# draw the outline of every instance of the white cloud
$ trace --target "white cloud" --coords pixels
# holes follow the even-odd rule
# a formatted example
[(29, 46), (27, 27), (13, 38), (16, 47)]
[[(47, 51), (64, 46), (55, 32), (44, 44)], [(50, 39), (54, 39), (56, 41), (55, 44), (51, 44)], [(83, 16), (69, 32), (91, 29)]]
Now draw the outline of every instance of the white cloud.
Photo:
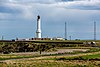
[[(4, 10), (6, 15), (6, 13), (12, 14), (10, 15), (13, 16), (9, 18), (11, 18), (15, 17), (15, 18), (19, 19), (17, 18), (24, 19), (35, 19), (35, 16), (40, 13), (42, 13), (46, 15), (46, 14), (53, 15), (53, 16), (56, 15), (57, 12), (61, 12), (57, 10), (59, 9), (59, 10), (64, 8), (67, 9), (75, 9), (90, 10), (100, 10), (100, 0), (90, 0), (92, 1), (84, 0), (76, 0), (72, 1), (64, 0), (52, 0), (46, 1), (48, 0), (41, 0), (43, 1), (39, 0), (0, 0), (2, 1), (0, 6), (3, 6), (1, 7), (8, 9), (6, 10), (8, 11)], [(48, 11), (52, 11), (50, 12), (48, 14)], [(25, 2), (27, 3), (22, 3)], [(0, 13), (2, 13), (1, 11)]]
[[(19, 19), (17, 18), (22, 19), (28, 19), (32, 18), (33, 14), (33, 11), (34, 7), (33, 9), (31, 5), (20, 4), (18, 3), (14, 4), (16, 3), (5, 3), (1, 5), (0, 6), (0, 10), (1, 8), (0, 13), (5, 16), (5, 20), (7, 18), (12, 18), (16, 19), (14, 18)], [(7, 15), (9, 14), (13, 17), (6, 17), (5, 14), (7, 14)]]
[(54, 4), (54, 6), (60, 7), (68, 9), (76, 9), (89, 10), (100, 10), (100, 0), (98, 0), (94, 1), (94, 0), (89, 1), (85, 0), (87, 1), (79, 1), (65, 2), (59, 2)]
[(30, 4), (31, 7), (33, 3), (34, 4), (39, 4), (44, 5), (42, 4), (47, 4), (48, 7), (48, 5), (53, 6), (57, 6), (59, 8), (60, 7), (68, 9), (81, 9), (86, 10), (84, 9), (91, 10), (100, 10), (100, 0), (1, 0), (1, 3), (5, 3), (6, 2), (10, 4), (13, 3), (13, 4), (26, 5), (26, 6)]

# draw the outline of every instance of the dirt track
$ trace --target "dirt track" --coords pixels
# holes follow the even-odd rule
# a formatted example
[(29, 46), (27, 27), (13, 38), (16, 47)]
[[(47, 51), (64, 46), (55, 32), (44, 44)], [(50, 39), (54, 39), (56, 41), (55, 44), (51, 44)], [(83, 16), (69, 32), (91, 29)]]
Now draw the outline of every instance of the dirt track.
[[(62, 54), (61, 56), (45, 56), (32, 58), (26, 58), (16, 59), (12, 59), (0, 61), (1, 62), (8, 62), (6, 63), (10, 62), (22, 60), (31, 60), (38, 59), (51, 58), (57, 57), (70, 56), (76, 56), (74, 55), (67, 55), (69, 54), (65, 55)], [(64, 53), (76, 51), (83, 51), (83, 52), (88, 50), (90, 49), (58, 49), (57, 51), (53, 52), (42, 52), (41, 56), (42, 55), (46, 55), (53, 54)], [(20, 56), (27, 55), (27, 56), (32, 55), (40, 55), (39, 52), (25, 52), (21, 53), (12, 53), (11, 56), (12, 54), (17, 56), (20, 55)]]
[[(57, 51), (51, 52), (42, 52), (41, 55), (53, 54), (64, 53), (77, 51), (82, 51), (84, 52), (90, 49), (57, 49)], [(21, 53), (13, 53), (11, 54), (18, 55), (36, 55), (41, 53), (39, 52), (23, 52)]]
[(12, 59), (0, 61), (0, 63), (7, 63), (7, 64), (11, 63), (15, 63), (21, 61), (21, 62), (25, 61), (36, 60), (34, 61), (39, 60), (50, 58), (48, 59), (53, 58), (57, 58), (68, 57), (81, 56), (87, 55), (98, 54), (100, 53), (100, 51), (98, 52), (88, 53), (82, 54), (70, 55), (58, 56), (46, 56), (40, 57), (30, 58), (26, 58), (16, 59)]

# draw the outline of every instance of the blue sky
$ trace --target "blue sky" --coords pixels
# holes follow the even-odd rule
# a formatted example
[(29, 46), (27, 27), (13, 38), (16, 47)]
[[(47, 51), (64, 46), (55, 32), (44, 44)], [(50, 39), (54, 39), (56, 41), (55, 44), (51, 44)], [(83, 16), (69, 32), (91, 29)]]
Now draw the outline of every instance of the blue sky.
[(42, 30), (42, 37), (63, 37), (64, 39), (64, 26), (65, 22), (67, 22), (68, 34), (68, 40), (70, 35), (71, 37), (72, 35), (72, 39), (93, 39), (93, 24), (95, 20), (97, 23), (97, 39), (100, 39), (100, 30), (99, 32), (100, 26), (100, 0), (0, 0), (0, 40), (3, 35), (5, 39), (15, 39), (16, 37), (19, 38), (30, 38), (35, 37), (36, 33), (35, 34), (36, 30), (37, 15), (39, 15), (41, 16)]

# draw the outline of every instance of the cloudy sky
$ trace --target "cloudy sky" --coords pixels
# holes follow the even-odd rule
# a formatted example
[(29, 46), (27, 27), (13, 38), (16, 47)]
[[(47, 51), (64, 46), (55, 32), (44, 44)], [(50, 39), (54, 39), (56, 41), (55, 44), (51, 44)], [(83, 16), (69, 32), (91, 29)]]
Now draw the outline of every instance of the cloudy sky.
[(3, 35), (5, 39), (15, 39), (16, 37), (19, 38), (30, 38), (35, 37), (36, 33), (35, 34), (36, 30), (37, 15), (39, 15), (41, 16), (42, 32), (42, 37), (63, 37), (64, 39), (64, 25), (66, 21), (67, 23), (67, 30), (68, 34), (67, 36), (68, 40), (70, 35), (72, 38), (73, 39), (92, 39), (94, 38), (93, 33), (93, 25), (94, 21), (96, 22), (97, 26), (97, 39), (100, 39), (100, 20), (100, 0), (0, 0), (0, 40)]

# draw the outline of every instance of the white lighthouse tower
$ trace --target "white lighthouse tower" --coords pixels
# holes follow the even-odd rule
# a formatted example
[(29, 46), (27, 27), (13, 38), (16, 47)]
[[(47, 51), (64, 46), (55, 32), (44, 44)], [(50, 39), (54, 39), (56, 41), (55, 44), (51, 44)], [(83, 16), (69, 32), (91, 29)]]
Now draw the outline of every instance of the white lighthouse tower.
[(40, 22), (40, 16), (38, 14), (37, 19), (37, 25), (36, 36), (37, 38), (41, 38), (41, 22), (40, 24), (41, 20)]

